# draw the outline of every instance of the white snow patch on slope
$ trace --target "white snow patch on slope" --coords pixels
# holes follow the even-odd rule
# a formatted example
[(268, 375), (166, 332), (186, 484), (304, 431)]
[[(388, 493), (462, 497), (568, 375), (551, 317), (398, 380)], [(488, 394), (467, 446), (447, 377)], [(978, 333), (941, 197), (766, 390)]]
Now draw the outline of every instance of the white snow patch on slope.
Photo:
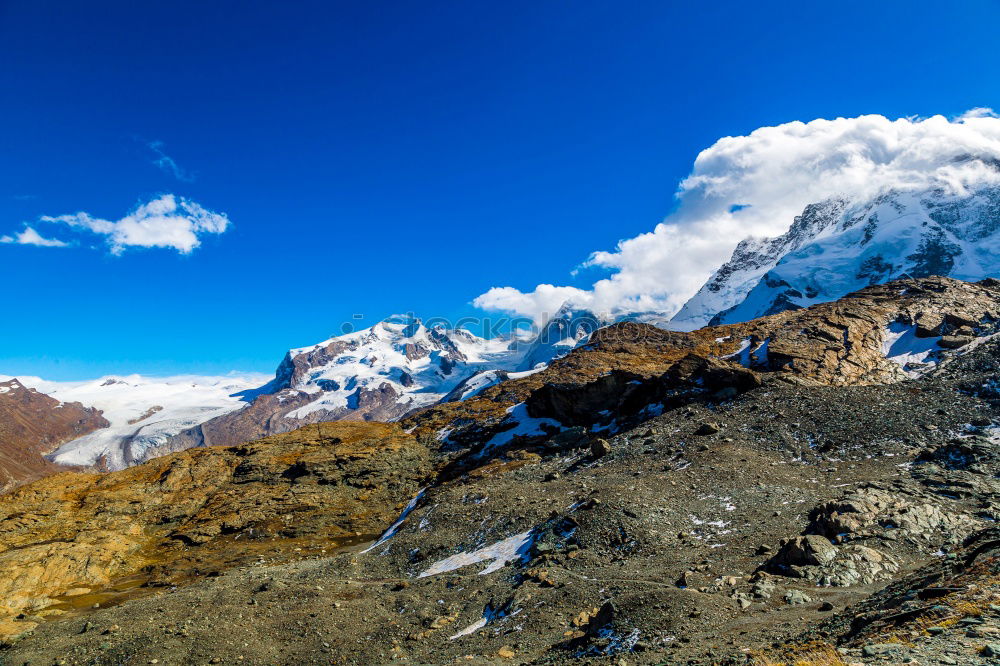
[(916, 336), (916, 326), (894, 321), (885, 328), (882, 350), (886, 358), (898, 364), (911, 376), (918, 376), (921, 372), (906, 369), (908, 363), (937, 363), (936, 352), (941, 351), (937, 343), (939, 337), (920, 338)]
[(509, 420), (516, 423), (513, 427), (495, 435), (484, 445), (479, 455), (483, 455), (496, 448), (508, 444), (517, 436), (532, 436), (545, 434), (544, 425), (561, 430), (561, 424), (552, 419), (544, 418), (534, 418), (529, 416), (526, 405), (522, 402), (507, 409)]
[(439, 561), (420, 574), (418, 578), (441, 574), (481, 562), (491, 561), (491, 564), (478, 573), (484, 575), (498, 571), (509, 562), (526, 557), (534, 541), (535, 530), (530, 530), (512, 536), (491, 545), (479, 549), (471, 553), (459, 553)]
[(369, 547), (361, 551), (362, 554), (366, 553), (383, 544), (394, 536), (408, 516), (417, 505), (425, 493), (426, 488), (420, 490), (414, 498), (408, 503), (394, 523)]

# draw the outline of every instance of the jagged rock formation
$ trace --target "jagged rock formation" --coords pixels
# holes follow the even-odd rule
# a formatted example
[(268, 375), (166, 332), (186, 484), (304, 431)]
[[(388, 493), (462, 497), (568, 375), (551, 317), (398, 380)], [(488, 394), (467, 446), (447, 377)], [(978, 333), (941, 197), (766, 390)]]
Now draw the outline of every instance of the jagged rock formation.
[(24, 386), (16, 379), (0, 382), (0, 491), (6, 490), (18, 484), (33, 480), (66, 468), (50, 463), (45, 457), (63, 443), (108, 425), (100, 411), (75, 403), (63, 403), (56, 399)]
[(957, 195), (941, 187), (925, 191), (887, 191), (869, 200), (857, 201), (835, 198), (808, 206), (783, 235), (772, 239), (748, 239), (739, 244), (730, 260), (722, 266), (672, 320), (671, 325), (685, 330), (709, 323), (731, 323), (835, 299), (866, 286), (904, 277), (921, 278), (939, 274), (972, 281), (1000, 271), (1000, 187), (986, 185)]

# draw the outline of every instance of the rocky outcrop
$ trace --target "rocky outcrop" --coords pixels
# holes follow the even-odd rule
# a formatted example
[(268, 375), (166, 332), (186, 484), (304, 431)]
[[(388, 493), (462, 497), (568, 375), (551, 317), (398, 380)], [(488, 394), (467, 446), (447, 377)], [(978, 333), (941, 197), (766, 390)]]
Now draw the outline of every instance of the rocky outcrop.
[(819, 505), (810, 512), (808, 531), (827, 538), (843, 542), (881, 535), (887, 530), (899, 530), (902, 535), (928, 543), (934, 543), (956, 540), (972, 529), (974, 523), (965, 515), (947, 511), (937, 502), (927, 501), (897, 492), (873, 487), (867, 487), (850, 492), (841, 499)]
[[(0, 600), (0, 623), (23, 613), (42, 616), (58, 611), (67, 594), (77, 595), (99, 591), (125, 576), (139, 576), (146, 585), (161, 585), (205, 575), (252, 561), (289, 559), (296, 552), (317, 552), (376, 538), (398, 514), (403, 505), (413, 497), (430, 472), (428, 451), (395, 425), (340, 423), (320, 424), (237, 447), (198, 449), (162, 457), (146, 464), (110, 474), (59, 474), (11, 492), (0, 505)], [(15, 623), (20, 631), (31, 626)]]
[(821, 585), (843, 587), (868, 584), (889, 579), (899, 570), (899, 564), (890, 556), (873, 548), (859, 545), (836, 546), (823, 536), (808, 535), (786, 540), (777, 554), (766, 563), (765, 568), (773, 573), (809, 580)]
[[(692, 400), (729, 398), (768, 379), (803, 385), (836, 386), (885, 384), (909, 378), (900, 363), (888, 357), (895, 327), (906, 331), (933, 321), (939, 337), (965, 325), (979, 337), (992, 333), (1000, 315), (1000, 283), (989, 279), (976, 284), (937, 277), (871, 286), (835, 302), (780, 313), (739, 324), (709, 327), (690, 332), (667, 331), (641, 323), (623, 322), (594, 331), (587, 344), (556, 360), (541, 372), (489, 386), (465, 401), (443, 404), (409, 415), (403, 421), (421, 435), (434, 436), (448, 428), (448, 442), (471, 446), (498, 432), (513, 427), (512, 408), (525, 402), (531, 417), (556, 419), (566, 426), (592, 421), (603, 411), (605, 422), (639, 413), (647, 405), (675, 406)], [(963, 352), (941, 348), (939, 358)], [(938, 347), (933, 336), (928, 344)]]
[(628, 418), (655, 404), (663, 408), (681, 405), (698, 398), (732, 398), (740, 393), (760, 386), (761, 381), (758, 374), (733, 362), (689, 354), (675, 363), (662, 375), (649, 378), (627, 371), (615, 370), (588, 383), (546, 384), (533, 392), (526, 401), (528, 413), (532, 417), (554, 419), (567, 426), (587, 425), (617, 418)]
[(43, 458), (63, 443), (109, 425), (99, 410), (85, 407), (78, 403), (64, 403), (40, 392), (25, 387), (16, 379), (0, 383), (0, 492), (16, 485), (67, 469)]

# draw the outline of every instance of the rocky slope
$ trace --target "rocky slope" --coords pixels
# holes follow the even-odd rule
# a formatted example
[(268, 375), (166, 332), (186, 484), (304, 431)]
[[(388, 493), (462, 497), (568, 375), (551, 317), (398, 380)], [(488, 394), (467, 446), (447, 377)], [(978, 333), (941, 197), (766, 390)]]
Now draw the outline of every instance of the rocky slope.
[(944, 278), (872, 286), (841, 300), (794, 311), (788, 311), (742, 323), (705, 328), (692, 332), (673, 332), (627, 321), (598, 330), (584, 345), (542, 371), (494, 386), (467, 400), (439, 405), (409, 416), (403, 424), (424, 435), (435, 437), (457, 451), (474, 459), (501, 444), (530, 439), (585, 420), (590, 427), (614, 431), (658, 412), (719, 391), (725, 395), (755, 387), (764, 375), (799, 384), (851, 385), (895, 382), (926, 372), (981, 336), (991, 333), (1000, 317), (1000, 282), (989, 280), (976, 284)]
[(998, 272), (1000, 257), (1000, 188), (989, 185), (957, 194), (942, 187), (923, 191), (888, 191), (868, 200), (850, 201), (839, 197), (807, 206), (784, 235), (771, 239), (748, 239), (739, 244), (730, 260), (724, 264), (670, 322), (673, 327), (689, 329), (705, 324), (744, 321), (786, 309), (834, 300), (865, 286), (903, 277), (923, 278), (932, 275), (946, 275), (968, 280)]
[(429, 473), (427, 450), (395, 426), (382, 424), (339, 423), (311, 425), (296, 432), (235, 448), (190, 451), (160, 458), (147, 464), (105, 475), (64, 473), (46, 478), (6, 495), (0, 503), (0, 591), (0, 630), (9, 633), (31, 628), (37, 620), (13, 622), (23, 612), (43, 618), (86, 604), (127, 596), (137, 585), (167, 586), (209, 575), (239, 564), (287, 559), (300, 552), (315, 553), (374, 538), (416, 492)]
[(50, 462), (44, 457), (63, 443), (109, 425), (99, 410), (87, 408), (78, 403), (66, 403), (24, 386), (16, 379), (0, 382), (0, 492), (18, 484), (36, 479), (64, 468)]
[[(582, 346), (539, 372), (497, 384), (466, 400), (437, 405), (389, 425), (370, 422), (323, 423), (240, 447), (192, 449), (109, 475), (58, 475), (19, 489), (0, 508), (0, 553), (3, 593), (8, 641), (0, 657), (12, 663), (454, 663), (761, 663), (796, 663), (783, 646), (836, 662), (885, 663), (881, 633), (859, 633), (851, 623), (862, 608), (887, 619), (909, 591), (946, 597), (956, 588), (990, 590), (990, 569), (975, 569), (960, 585), (899, 582), (955, 553), (994, 523), (1000, 490), (1000, 338), (994, 336), (1000, 299), (1000, 283), (929, 278), (868, 288), (841, 301), (692, 333), (676, 333), (628, 322), (598, 331)], [(955, 663), (981, 663), (978, 640), (952, 641)], [(942, 619), (961, 621), (973, 612), (957, 598)]]

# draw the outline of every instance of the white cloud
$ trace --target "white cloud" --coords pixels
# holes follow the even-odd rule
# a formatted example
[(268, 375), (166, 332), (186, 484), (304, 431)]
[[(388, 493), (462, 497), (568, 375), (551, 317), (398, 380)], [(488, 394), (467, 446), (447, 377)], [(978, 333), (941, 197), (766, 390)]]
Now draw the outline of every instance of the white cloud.
[(604, 313), (655, 309), (672, 315), (728, 257), (738, 241), (749, 236), (762, 237), (783, 233), (806, 205), (835, 195), (868, 196), (889, 187), (904, 189), (941, 186), (958, 192), (978, 183), (1000, 181), (1000, 171), (984, 161), (1000, 159), (1000, 119), (991, 109), (977, 108), (951, 120), (941, 116), (892, 120), (878, 115), (799, 122), (760, 128), (746, 136), (724, 137), (698, 155), (691, 173), (679, 186), (677, 210), (650, 232), (619, 242), (615, 250), (594, 252), (583, 265), (607, 268), (613, 273), (585, 290), (544, 284), (526, 293), (510, 287), (494, 288), (475, 299), (474, 304), (483, 309), (508, 311), (537, 318), (556, 311), (551, 305), (563, 295), (575, 305)]
[(7, 235), (0, 237), (0, 243), (12, 244), (29, 245), (44, 247), (67, 247), (69, 243), (56, 239), (46, 238), (40, 235), (35, 229), (30, 226), (25, 226), (24, 230), (15, 234), (14, 236)]
[(488, 310), (498, 310), (515, 313), (522, 316), (529, 317), (536, 322), (541, 322), (553, 314), (567, 301), (583, 307), (589, 306), (592, 299), (592, 293), (573, 287), (560, 287), (547, 284), (540, 284), (531, 293), (524, 293), (512, 287), (495, 287), (475, 299), (473, 305)]
[(177, 164), (175, 160), (165, 153), (163, 149), (164, 145), (162, 141), (151, 141), (146, 144), (149, 149), (155, 153), (156, 158), (151, 162), (166, 173), (183, 182), (192, 182), (196, 179), (193, 174), (182, 168)]
[[(62, 226), (64, 232), (79, 235), (88, 233), (104, 236), (112, 254), (120, 255), (128, 248), (133, 247), (174, 249), (183, 254), (188, 254), (200, 245), (200, 236), (207, 234), (222, 234), (231, 223), (225, 214), (211, 211), (192, 201), (170, 194), (166, 194), (142, 204), (122, 218), (113, 221), (94, 217), (85, 212), (56, 216), (41, 216), (38, 221), (45, 224)], [(14, 236), (3, 236), (0, 242), (56, 247), (70, 245), (67, 241), (42, 237), (33, 227), (26, 226), (24, 230)]]

